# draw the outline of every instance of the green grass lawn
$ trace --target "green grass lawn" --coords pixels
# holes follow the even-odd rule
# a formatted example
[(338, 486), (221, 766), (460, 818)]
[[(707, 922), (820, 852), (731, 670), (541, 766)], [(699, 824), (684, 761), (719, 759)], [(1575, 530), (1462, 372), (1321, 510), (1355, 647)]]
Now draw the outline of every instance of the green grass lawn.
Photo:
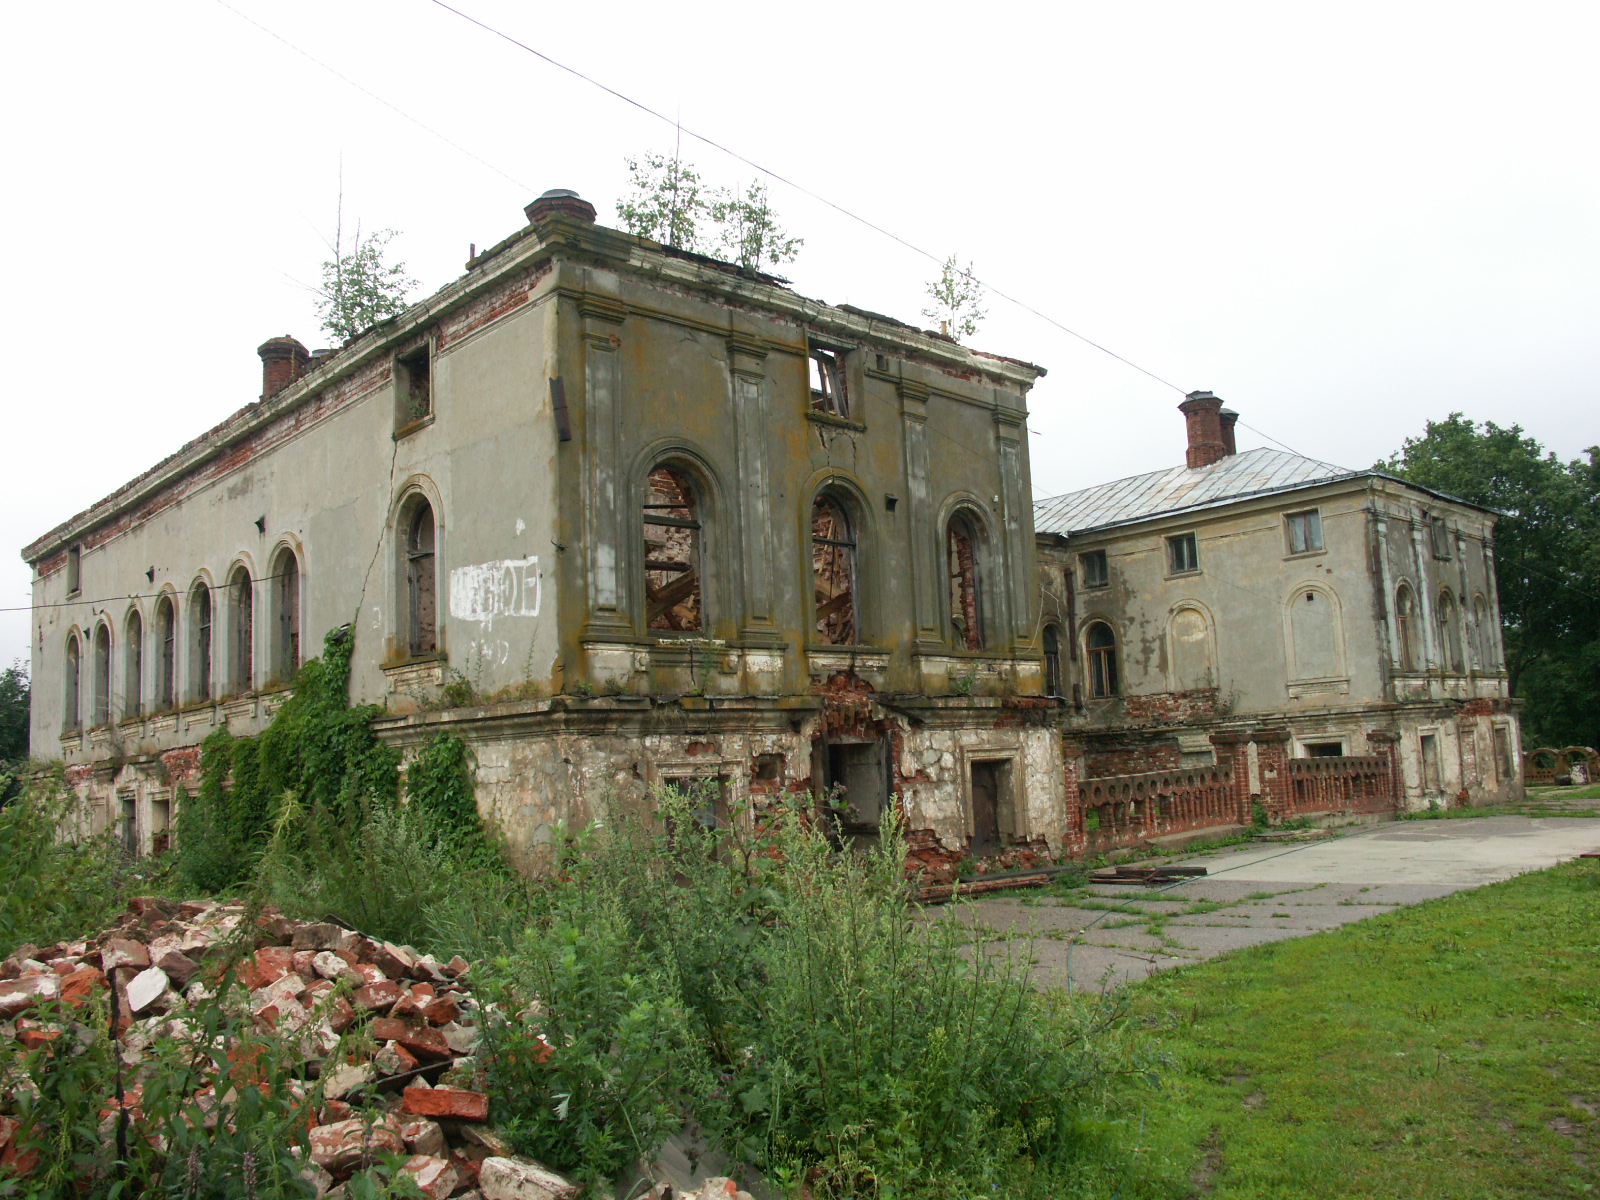
[(1552, 1198), (1600, 1195), (1600, 861), (1578, 861), (1312, 936), (1249, 949), (1212, 962), (1161, 974), (1129, 989), (1132, 1021), (1148, 1030), (1161, 1061), (1149, 1077), (1124, 1084), (1119, 1156), (1130, 1165), (1119, 1187), (1122, 1197), (1403, 1197), (1409, 1200), (1506, 1197)]

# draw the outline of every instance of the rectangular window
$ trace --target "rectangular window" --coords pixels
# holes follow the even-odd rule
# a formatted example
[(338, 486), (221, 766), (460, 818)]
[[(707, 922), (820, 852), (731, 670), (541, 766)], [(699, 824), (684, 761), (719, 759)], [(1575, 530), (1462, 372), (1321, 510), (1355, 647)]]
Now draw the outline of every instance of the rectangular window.
[(1448, 560), (1452, 557), (1450, 532), (1444, 518), (1433, 518), (1430, 522), (1432, 538), (1433, 555), (1437, 559)]
[(66, 566), (67, 578), (67, 591), (69, 595), (78, 593), (81, 589), (81, 546), (73, 546), (68, 549)]
[(1309, 758), (1334, 757), (1342, 757), (1344, 753), (1344, 747), (1342, 741), (1328, 741), (1324, 742), (1311, 742), (1304, 745), (1305, 756)]
[(1186, 533), (1167, 538), (1170, 573), (1175, 574), (1194, 572), (1198, 570), (1197, 540), (1195, 533)]
[(1094, 588), (1107, 586), (1109, 582), (1108, 566), (1106, 550), (1087, 551), (1079, 556), (1084, 588)]
[(809, 363), (811, 408), (814, 411), (843, 418), (850, 416), (843, 364), (844, 356), (842, 352), (819, 346), (811, 345)]
[(1441, 790), (1440, 762), (1436, 735), (1424, 734), (1420, 736), (1420, 747), (1423, 789), (1427, 792), (1433, 793)]
[(128, 855), (138, 855), (136, 794), (132, 789), (122, 788), (117, 790), (117, 794), (120, 806), (120, 839)]
[(1287, 514), (1286, 518), (1290, 553), (1295, 554), (1319, 551), (1324, 549), (1319, 511), (1314, 509), (1301, 512)]
[(397, 405), (397, 426), (402, 429), (432, 414), (430, 347), (425, 344), (399, 357), (396, 361), (395, 378)]

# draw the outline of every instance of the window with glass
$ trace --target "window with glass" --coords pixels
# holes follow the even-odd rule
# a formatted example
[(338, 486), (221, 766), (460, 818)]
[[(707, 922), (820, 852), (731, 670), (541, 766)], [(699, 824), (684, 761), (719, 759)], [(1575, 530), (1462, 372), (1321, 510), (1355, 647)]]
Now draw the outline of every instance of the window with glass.
[(1110, 626), (1103, 622), (1094, 622), (1088, 629), (1086, 638), (1091, 697), (1097, 698), (1108, 698), (1118, 695), (1119, 686), (1116, 637)]
[(1297, 554), (1324, 550), (1319, 510), (1313, 509), (1289, 514), (1286, 518), (1290, 554)]
[(1095, 588), (1107, 586), (1109, 582), (1107, 552), (1103, 549), (1084, 552), (1079, 558), (1082, 579), (1084, 588)]
[(1197, 536), (1192, 532), (1177, 535), (1167, 538), (1169, 573), (1176, 574), (1194, 572), (1198, 570)]

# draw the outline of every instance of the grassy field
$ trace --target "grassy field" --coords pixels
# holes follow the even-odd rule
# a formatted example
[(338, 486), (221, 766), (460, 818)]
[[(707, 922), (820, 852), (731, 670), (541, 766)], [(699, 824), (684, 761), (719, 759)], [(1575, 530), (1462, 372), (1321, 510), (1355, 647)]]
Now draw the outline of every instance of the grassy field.
[(1600, 1194), (1600, 861), (1578, 861), (1317, 935), (1255, 948), (1191, 968), (1159, 975), (1129, 989), (1133, 1019), (1153, 1036), (1164, 1064), (1150, 1077), (1125, 1083), (1123, 1120), (1115, 1139), (1128, 1166), (1119, 1197), (1295, 1198), (1398, 1197), (1419, 1200), (1580, 1197)]

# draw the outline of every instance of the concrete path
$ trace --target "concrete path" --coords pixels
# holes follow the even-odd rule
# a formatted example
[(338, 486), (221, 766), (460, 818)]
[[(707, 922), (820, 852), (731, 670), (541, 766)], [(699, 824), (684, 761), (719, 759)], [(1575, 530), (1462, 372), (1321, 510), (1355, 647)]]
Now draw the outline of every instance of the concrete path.
[(1558, 863), (1600, 848), (1600, 819), (1503, 817), (1393, 822), (1359, 829), (1330, 840), (1283, 844), (1248, 844), (1170, 862), (1207, 868), (1208, 876), (1162, 890), (1138, 885), (1091, 885), (1080, 904), (1020, 891), (974, 902), (967, 911), (991, 928), (1021, 932), (1035, 960), (1033, 973), (1040, 988), (1067, 986), (1098, 989), (1254, 944), (1300, 936)]

